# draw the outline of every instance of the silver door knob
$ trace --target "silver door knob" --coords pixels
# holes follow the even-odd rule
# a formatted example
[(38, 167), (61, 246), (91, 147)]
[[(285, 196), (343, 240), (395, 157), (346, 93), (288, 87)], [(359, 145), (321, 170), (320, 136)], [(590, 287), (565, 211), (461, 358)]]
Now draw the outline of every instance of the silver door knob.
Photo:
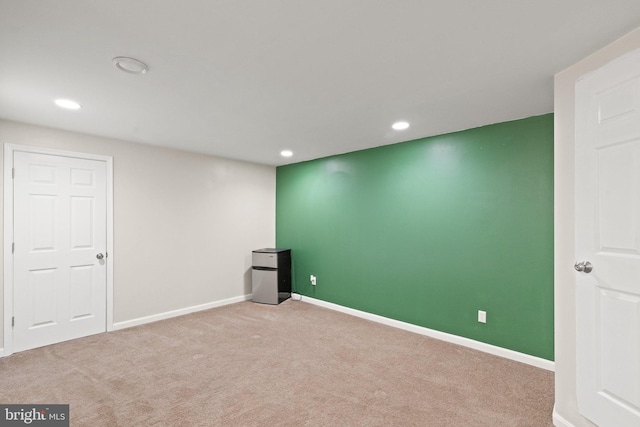
[(96, 257), (98, 260), (102, 260), (104, 257), (105, 256), (101, 253), (100, 253), (96, 255)]
[(593, 269), (593, 265), (588, 261), (584, 261), (586, 262), (576, 262), (574, 266), (575, 270), (579, 272), (590, 273)]

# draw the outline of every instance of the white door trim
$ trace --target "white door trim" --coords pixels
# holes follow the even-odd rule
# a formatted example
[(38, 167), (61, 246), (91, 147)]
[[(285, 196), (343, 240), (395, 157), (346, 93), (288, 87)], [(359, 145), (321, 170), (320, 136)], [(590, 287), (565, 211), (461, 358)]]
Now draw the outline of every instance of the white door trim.
[(13, 258), (12, 253), (13, 231), (13, 184), (12, 173), (14, 152), (18, 151), (39, 154), (52, 155), (100, 161), (105, 162), (107, 171), (107, 222), (106, 226), (107, 234), (106, 239), (108, 258), (107, 266), (106, 291), (106, 331), (114, 331), (113, 318), (113, 273), (114, 269), (113, 236), (113, 157), (83, 153), (6, 143), (4, 147), (4, 205), (3, 242), (4, 254), (3, 258), (4, 272), (3, 282), (4, 294), (3, 302), (4, 306), (4, 319), (3, 349), (2, 356), (7, 356), (13, 353), (13, 330), (12, 326), (13, 308)]

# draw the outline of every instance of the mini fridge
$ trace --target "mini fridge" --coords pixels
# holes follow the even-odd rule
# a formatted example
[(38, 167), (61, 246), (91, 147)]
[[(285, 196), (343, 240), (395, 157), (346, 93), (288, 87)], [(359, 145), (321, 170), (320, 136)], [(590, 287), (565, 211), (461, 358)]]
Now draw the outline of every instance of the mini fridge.
[(252, 251), (252, 299), (254, 302), (277, 305), (291, 296), (291, 249), (267, 248)]

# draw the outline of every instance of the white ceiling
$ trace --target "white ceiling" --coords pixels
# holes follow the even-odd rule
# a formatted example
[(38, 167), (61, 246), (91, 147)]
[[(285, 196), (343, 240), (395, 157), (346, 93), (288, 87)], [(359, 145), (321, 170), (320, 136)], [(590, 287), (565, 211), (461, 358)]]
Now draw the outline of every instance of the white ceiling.
[[(0, 118), (272, 165), (280, 165), (551, 112), (553, 108), (553, 75), (640, 25), (640, 0), (269, 0), (0, 0)], [(151, 70), (145, 75), (130, 75), (116, 69), (111, 62), (115, 56), (130, 56), (146, 62)], [(58, 109), (52, 100), (61, 97), (76, 99), (84, 108), (74, 112)], [(392, 131), (390, 125), (399, 118), (411, 122), (409, 130)], [(283, 148), (295, 151), (289, 160), (278, 155)]]

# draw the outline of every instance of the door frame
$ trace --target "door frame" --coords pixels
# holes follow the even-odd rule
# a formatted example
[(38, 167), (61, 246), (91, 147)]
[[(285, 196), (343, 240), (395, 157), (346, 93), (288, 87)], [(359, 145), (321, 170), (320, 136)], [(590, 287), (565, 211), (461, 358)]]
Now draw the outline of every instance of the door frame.
[(3, 192), (4, 198), (3, 247), (4, 251), (3, 258), (4, 271), (3, 284), (4, 293), (3, 304), (4, 311), (3, 322), (3, 349), (0, 348), (0, 356), (7, 356), (13, 353), (13, 335), (12, 318), (14, 314), (13, 305), (13, 292), (14, 282), (12, 246), (14, 235), (13, 223), (14, 209), (14, 197), (12, 172), (14, 152), (24, 152), (106, 162), (106, 181), (107, 185), (106, 192), (106, 250), (108, 257), (106, 268), (106, 332), (114, 330), (113, 311), (113, 275), (114, 267), (113, 240), (113, 157), (107, 156), (16, 144), (4, 143), (4, 187)]

